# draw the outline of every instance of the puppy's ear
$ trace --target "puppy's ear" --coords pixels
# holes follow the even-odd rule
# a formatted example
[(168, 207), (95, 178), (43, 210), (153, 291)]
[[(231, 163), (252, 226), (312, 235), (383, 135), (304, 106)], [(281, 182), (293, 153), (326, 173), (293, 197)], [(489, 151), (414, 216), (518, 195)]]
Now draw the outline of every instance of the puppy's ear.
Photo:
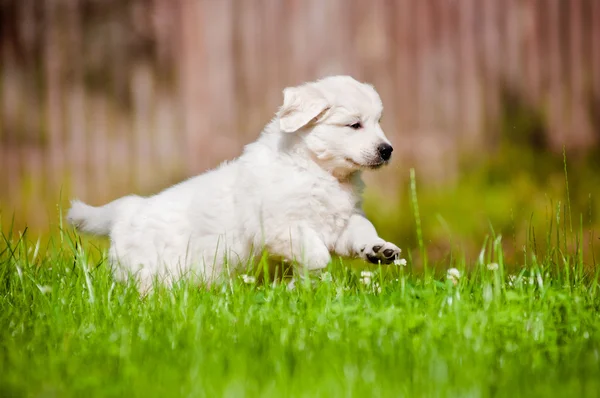
[(329, 108), (329, 104), (317, 90), (309, 86), (300, 86), (287, 88), (283, 91), (284, 97), (284, 102), (278, 113), (281, 132), (292, 133), (305, 126)]

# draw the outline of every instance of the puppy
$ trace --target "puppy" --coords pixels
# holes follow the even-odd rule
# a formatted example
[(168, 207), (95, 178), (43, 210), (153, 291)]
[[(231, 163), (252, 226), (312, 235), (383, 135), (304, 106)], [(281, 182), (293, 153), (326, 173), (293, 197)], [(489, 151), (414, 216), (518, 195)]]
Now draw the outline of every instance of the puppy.
[(207, 283), (214, 281), (227, 268), (247, 264), (264, 250), (273, 256), (295, 262), (309, 270), (318, 270), (327, 266), (333, 253), (343, 256), (357, 256), (373, 263), (390, 263), (401, 252), (397, 246), (380, 238), (374, 227), (361, 211), (362, 171), (381, 167), (389, 162), (393, 148), (379, 125), (383, 109), (381, 99), (373, 87), (359, 82), (348, 76), (333, 76), (283, 90), (284, 101), (274, 119), (265, 127), (257, 141), (247, 145), (239, 158), (178, 184), (150, 197), (126, 196), (100, 207), (93, 207), (75, 199), (67, 216), (69, 222), (81, 231), (98, 235), (109, 235), (111, 242), (109, 257), (115, 277), (122, 280), (134, 275), (144, 289), (150, 288), (154, 277), (168, 281), (184, 276), (195, 275)]

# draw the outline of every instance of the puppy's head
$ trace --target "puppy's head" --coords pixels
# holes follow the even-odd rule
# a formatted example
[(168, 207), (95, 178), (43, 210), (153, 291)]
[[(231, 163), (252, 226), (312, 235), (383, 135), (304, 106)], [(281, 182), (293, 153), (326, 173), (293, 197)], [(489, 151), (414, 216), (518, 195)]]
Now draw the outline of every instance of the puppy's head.
[(325, 169), (335, 174), (346, 175), (361, 169), (374, 169), (386, 164), (390, 159), (393, 148), (379, 125), (383, 109), (381, 99), (372, 86), (361, 83), (348, 76), (332, 76), (321, 80), (296, 87), (292, 87), (284, 89), (284, 103), (278, 113), (280, 131), (286, 134), (297, 134), (313, 158)]

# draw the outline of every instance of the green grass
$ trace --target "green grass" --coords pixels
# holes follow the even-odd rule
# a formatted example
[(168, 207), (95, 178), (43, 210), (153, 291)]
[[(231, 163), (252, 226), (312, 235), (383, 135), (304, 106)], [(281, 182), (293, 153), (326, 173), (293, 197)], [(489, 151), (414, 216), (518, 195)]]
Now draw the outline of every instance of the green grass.
[[(74, 245), (80, 239), (70, 233), (58, 233), (45, 249), (26, 239), (5, 239), (0, 254), (0, 397), (37, 396), (63, 397), (96, 396), (233, 396), (410, 396), (596, 396), (600, 388), (600, 305), (598, 273), (586, 273), (576, 253), (561, 253), (561, 262), (555, 263), (556, 256), (538, 260), (532, 255), (511, 274), (506, 269), (499, 236), (488, 239), (477, 262), (466, 273), (464, 260), (455, 262), (463, 273), (457, 285), (445, 278), (443, 265), (432, 266), (426, 274), (408, 267), (389, 266), (375, 267), (371, 285), (361, 283), (360, 270), (335, 261), (330, 267), (331, 280), (315, 280), (313, 285), (300, 285), (293, 291), (268, 284), (244, 284), (239, 277), (207, 289), (182, 282), (169, 289), (160, 286), (148, 296), (141, 298), (134, 286), (114, 283), (105, 264), (97, 262), (103, 252), (90, 244)], [(498, 263), (498, 270), (487, 269), (489, 263)]]

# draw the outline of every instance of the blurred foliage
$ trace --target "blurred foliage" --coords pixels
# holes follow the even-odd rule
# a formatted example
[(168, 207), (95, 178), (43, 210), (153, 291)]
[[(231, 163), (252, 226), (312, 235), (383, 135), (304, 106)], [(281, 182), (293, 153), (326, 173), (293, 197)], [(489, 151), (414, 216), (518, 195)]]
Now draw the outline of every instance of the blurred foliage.
[[(420, 213), (426, 243), (435, 258), (447, 256), (453, 250), (465, 251), (469, 256), (475, 256), (487, 235), (494, 233), (505, 235), (506, 251), (513, 254), (519, 252), (530, 230), (539, 232), (539, 239), (543, 240), (550, 227), (550, 221), (556, 223), (556, 214), (560, 208), (560, 223), (573, 223), (573, 230), (583, 227), (585, 231), (598, 227), (598, 217), (599, 207), (595, 199), (600, 193), (600, 177), (594, 171), (592, 156), (568, 162), (568, 184), (572, 221), (568, 216), (567, 186), (564, 173), (562, 156), (550, 154), (535, 156), (527, 149), (511, 148), (490, 156), (480, 164), (464, 170), (459, 181), (455, 184), (439, 188), (423, 187), (418, 190)], [(401, 243), (403, 248), (416, 248), (417, 244), (414, 218), (408, 191), (404, 188), (398, 203), (381, 207), (385, 199), (370, 194), (365, 204), (367, 213), (378, 227), (383, 236)], [(409, 186), (407, 180), (403, 187)]]
[[(504, 235), (505, 250), (514, 265), (520, 264), (519, 255), (527, 243), (541, 251), (558, 224), (573, 234), (580, 233), (587, 265), (595, 265), (593, 248), (598, 239), (593, 232), (598, 229), (600, 206), (597, 199), (600, 194), (600, 154), (597, 148), (560, 153), (552, 152), (545, 139), (545, 121), (543, 113), (530, 107), (517, 96), (507, 93), (504, 97), (504, 108), (494, 149), (481, 155), (466, 155), (462, 158), (458, 180), (441, 187), (432, 187), (417, 177), (420, 214), (425, 242), (432, 260), (438, 261), (467, 256), (467, 263), (477, 256), (487, 236)], [(387, 199), (372, 193), (367, 197), (365, 206), (367, 212), (385, 238), (399, 243), (405, 249), (416, 251), (418, 246), (413, 210), (411, 206), (407, 169), (397, 202), (385, 204)], [(575, 239), (565, 243), (571, 246), (579, 244)]]

